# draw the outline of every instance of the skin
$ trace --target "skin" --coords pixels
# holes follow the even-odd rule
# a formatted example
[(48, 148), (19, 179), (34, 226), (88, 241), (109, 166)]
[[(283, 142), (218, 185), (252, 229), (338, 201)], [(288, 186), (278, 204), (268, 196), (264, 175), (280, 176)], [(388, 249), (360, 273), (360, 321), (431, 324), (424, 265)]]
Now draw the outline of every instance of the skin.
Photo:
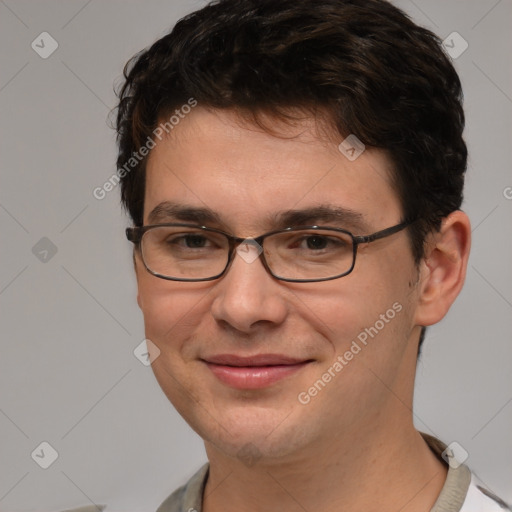
[[(249, 264), (237, 255), (226, 275), (212, 282), (185, 283), (162, 280), (146, 272), (137, 250), (135, 256), (139, 305), (144, 315), (146, 335), (161, 351), (151, 366), (165, 394), (188, 423), (204, 440), (211, 467), (203, 504), (205, 512), (325, 510), (426, 511), (432, 507), (444, 483), (447, 468), (434, 456), (412, 424), (412, 403), (419, 329), (442, 319), (463, 285), (470, 243), (470, 225), (465, 213), (454, 212), (444, 220), (441, 230), (429, 238), (425, 258), (416, 266), (406, 230), (359, 248), (354, 272), (340, 279), (317, 283), (286, 283), (270, 277), (259, 259)], [(198, 106), (152, 151), (148, 159), (143, 223), (148, 224), (150, 211), (164, 201), (215, 211), (220, 221), (212, 225), (240, 237), (257, 236), (276, 227), (270, 217), (280, 212), (328, 204), (361, 213), (361, 220), (351, 225), (331, 224), (364, 236), (402, 221), (400, 204), (389, 177), (390, 162), (384, 152), (369, 148), (352, 163), (337, 148), (342, 138), (326, 137), (324, 127), (309, 117), (290, 126), (271, 119), (272, 135), (228, 111), (209, 111)], [(217, 354), (280, 354), (311, 361), (299, 371), (261, 390), (234, 390), (217, 379), (201, 359)], [(311, 387), (364, 329), (374, 325), (397, 302), (403, 309), (306, 405), (300, 403), (297, 395)], [(172, 222), (178, 219), (166, 217), (157, 222)]]

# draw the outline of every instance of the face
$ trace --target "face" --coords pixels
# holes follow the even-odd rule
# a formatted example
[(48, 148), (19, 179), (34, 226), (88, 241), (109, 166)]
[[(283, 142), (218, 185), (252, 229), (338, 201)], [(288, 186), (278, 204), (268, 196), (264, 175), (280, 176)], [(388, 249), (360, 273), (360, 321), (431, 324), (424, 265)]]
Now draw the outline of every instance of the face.
[[(397, 393), (408, 393), (412, 388), (411, 369), (414, 365), (413, 335), (418, 332), (413, 320), (417, 298), (414, 284), (418, 276), (405, 230), (391, 236), (359, 247), (354, 271), (341, 279), (312, 283), (292, 283), (276, 280), (266, 271), (260, 259), (249, 262), (236, 253), (227, 273), (217, 280), (191, 283), (163, 280), (148, 273), (136, 251), (138, 301), (144, 315), (146, 336), (161, 352), (152, 365), (157, 380), (170, 401), (211, 448), (236, 457), (250, 444), (260, 457), (284, 457), (306, 451), (328, 439), (369, 428), (391, 408)], [(283, 217), (300, 213), (305, 224), (343, 228), (361, 236), (398, 224), (402, 220), (399, 201), (391, 184), (388, 159), (383, 152), (367, 149), (353, 162), (338, 150), (339, 141), (326, 139), (311, 118), (294, 126), (272, 122), (278, 137), (242, 121), (231, 111), (208, 111), (197, 106), (152, 151), (148, 160), (143, 224), (185, 222), (217, 228), (242, 238), (254, 237), (282, 226)], [(338, 213), (316, 215), (320, 208)]]

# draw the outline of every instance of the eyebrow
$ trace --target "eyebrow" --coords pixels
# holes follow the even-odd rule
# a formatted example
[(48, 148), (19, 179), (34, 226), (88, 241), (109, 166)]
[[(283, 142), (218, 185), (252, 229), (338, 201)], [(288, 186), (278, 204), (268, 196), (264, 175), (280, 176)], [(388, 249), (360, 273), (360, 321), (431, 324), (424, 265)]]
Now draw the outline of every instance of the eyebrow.
[(149, 214), (148, 219), (149, 224), (155, 224), (161, 222), (166, 222), (170, 220), (174, 220), (186, 222), (190, 222), (202, 225), (221, 224), (220, 216), (217, 213), (210, 209), (205, 207), (197, 207), (175, 203), (168, 201), (160, 202)]
[[(289, 227), (322, 224), (330, 224), (336, 227), (349, 228), (360, 231), (366, 231), (368, 227), (363, 214), (350, 209), (331, 205), (321, 205), (303, 209), (292, 209), (272, 214), (267, 217), (267, 222), (271, 229), (281, 229)], [(186, 222), (208, 226), (226, 226), (219, 214), (206, 207), (199, 207), (165, 201), (158, 204), (148, 215), (148, 224), (154, 224), (177, 221)]]
[(366, 230), (368, 227), (363, 214), (350, 209), (331, 205), (322, 205), (298, 210), (289, 210), (276, 214), (273, 220), (278, 229), (293, 226), (301, 226), (319, 224), (329, 224), (338, 227), (350, 228), (360, 230)]

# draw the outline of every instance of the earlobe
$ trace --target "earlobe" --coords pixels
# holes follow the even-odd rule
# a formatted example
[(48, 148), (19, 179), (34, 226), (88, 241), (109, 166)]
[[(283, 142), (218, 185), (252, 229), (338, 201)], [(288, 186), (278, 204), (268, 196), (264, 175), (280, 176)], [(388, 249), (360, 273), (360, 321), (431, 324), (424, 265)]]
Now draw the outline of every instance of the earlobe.
[(416, 325), (425, 326), (432, 325), (440, 321), (444, 317), (462, 288), (465, 278), (470, 247), (471, 231), (470, 223), (466, 214), (461, 211), (454, 211), (443, 220), (439, 232), (433, 233), (427, 247), (425, 256), (420, 265), (420, 278), (418, 304), (416, 310)]

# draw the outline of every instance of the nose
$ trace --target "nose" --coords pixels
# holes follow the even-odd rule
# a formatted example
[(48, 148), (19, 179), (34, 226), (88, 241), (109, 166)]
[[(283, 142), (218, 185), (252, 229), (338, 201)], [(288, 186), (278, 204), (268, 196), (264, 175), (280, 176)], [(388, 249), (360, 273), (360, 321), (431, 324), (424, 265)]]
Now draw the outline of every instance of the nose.
[(217, 284), (216, 289), (217, 294), (212, 303), (211, 309), (213, 317), (219, 322), (227, 324), (238, 331), (249, 334), (259, 327), (264, 326), (275, 326), (284, 322), (287, 314), (287, 304), (283, 292), (281, 283), (273, 278), (265, 269), (260, 258), (257, 244), (247, 244), (243, 241), (237, 249), (229, 269)]

